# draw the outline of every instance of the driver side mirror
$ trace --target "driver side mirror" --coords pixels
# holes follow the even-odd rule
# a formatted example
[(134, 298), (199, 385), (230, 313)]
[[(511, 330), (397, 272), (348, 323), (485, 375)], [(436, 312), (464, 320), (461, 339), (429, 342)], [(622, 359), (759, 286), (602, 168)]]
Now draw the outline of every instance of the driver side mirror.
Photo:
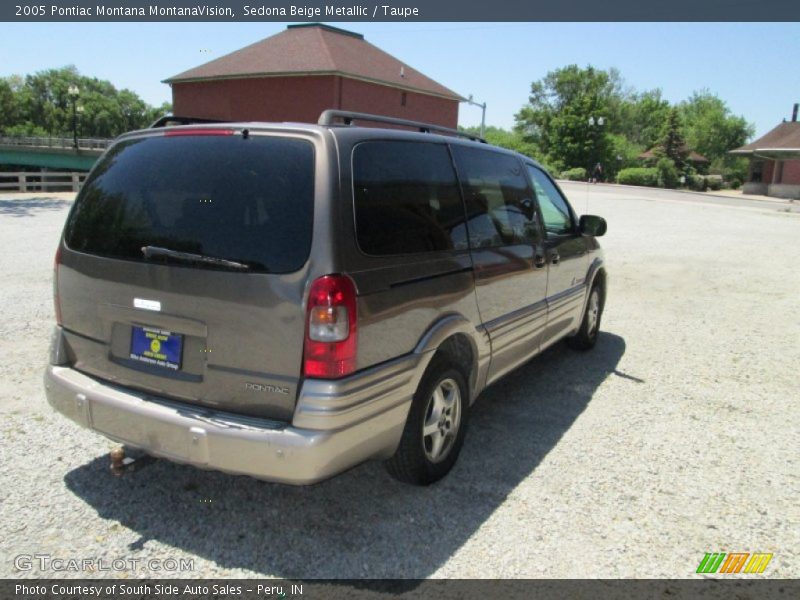
[(596, 237), (599, 237), (605, 234), (607, 230), (607, 224), (605, 219), (601, 217), (592, 215), (582, 215), (579, 220), (579, 230), (582, 235), (588, 235)]

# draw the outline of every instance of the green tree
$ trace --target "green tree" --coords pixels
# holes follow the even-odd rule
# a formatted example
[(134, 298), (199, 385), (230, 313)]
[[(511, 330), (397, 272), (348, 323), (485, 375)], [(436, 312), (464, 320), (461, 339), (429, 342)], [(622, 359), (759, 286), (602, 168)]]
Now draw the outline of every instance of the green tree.
[(678, 105), (683, 122), (686, 140), (691, 148), (708, 158), (711, 162), (720, 161), (723, 167), (731, 168), (739, 161), (727, 153), (731, 150), (745, 144), (754, 133), (754, 126), (746, 121), (743, 117), (733, 115), (725, 102), (707, 90), (695, 92), (690, 98)]
[(667, 118), (670, 110), (670, 104), (662, 96), (661, 90), (657, 89), (640, 93), (630, 93), (615, 105), (615, 110), (610, 119), (613, 133), (624, 136), (630, 143), (646, 150), (658, 144), (661, 136), (663, 125)]
[(9, 82), (0, 78), (0, 130), (12, 125), (16, 123), (18, 109), (14, 92)]
[(638, 144), (622, 134), (613, 133), (608, 135), (609, 145), (609, 156), (605, 165), (606, 174), (612, 181), (616, 174), (622, 169), (641, 166), (638, 157), (643, 151), (647, 149), (645, 146)]
[(515, 130), (521, 133), (525, 141), (537, 147), (543, 152), (545, 160), (558, 171), (573, 167), (584, 167), (591, 169), (595, 162), (607, 162), (609, 149), (607, 125), (590, 125), (590, 117), (596, 119), (603, 118), (606, 124), (612, 107), (612, 99), (620, 95), (620, 80), (616, 72), (611, 73), (591, 67), (581, 68), (575, 64), (550, 72), (543, 78), (532, 83), (529, 101), (516, 116)]
[(682, 126), (679, 113), (676, 108), (672, 108), (668, 114), (663, 130), (658, 152), (658, 154), (672, 161), (673, 165), (679, 172), (683, 172), (687, 165), (687, 157), (688, 153), (685, 141), (682, 132)]
[[(659, 158), (666, 157), (672, 162), (679, 175), (691, 176), (693, 170), (687, 161), (687, 150), (694, 150), (710, 159), (712, 172), (723, 174), (726, 180), (743, 180), (748, 161), (727, 154), (730, 150), (743, 144), (753, 135), (753, 126), (742, 117), (732, 115), (726, 104), (708, 91), (695, 92), (689, 99), (674, 107), (664, 98), (660, 88), (639, 93), (626, 86), (619, 72), (614, 69), (603, 71), (590, 66), (583, 68), (571, 65), (550, 72), (543, 78), (532, 83), (529, 100), (516, 115), (515, 132), (538, 153), (536, 157), (550, 166), (551, 170), (559, 173), (577, 167), (591, 169), (596, 161), (602, 162), (606, 176), (612, 177), (620, 170), (639, 166), (638, 155), (645, 150), (655, 147)], [(663, 181), (672, 181), (672, 170), (667, 163), (662, 163)], [(589, 117), (604, 117), (604, 126), (589, 125)]]
[(9, 118), (0, 118), (0, 125), (6, 133), (16, 134), (68, 136), (72, 133), (72, 99), (68, 92), (70, 86), (78, 86), (79, 94), (75, 101), (82, 111), (77, 119), (78, 135), (85, 137), (114, 137), (126, 131), (146, 127), (157, 117), (170, 111), (169, 104), (156, 108), (149, 105), (133, 92), (127, 89), (117, 90), (111, 82), (81, 75), (73, 65), (61, 68), (45, 70), (22, 78), (15, 76), (0, 81), (0, 104), (10, 88), (13, 99), (14, 110)]
[[(484, 139), (491, 144), (515, 151), (535, 159), (541, 158), (539, 149), (533, 144), (526, 141), (521, 133), (515, 130), (508, 130), (494, 126), (486, 126), (484, 133)], [(480, 127), (468, 127), (459, 129), (476, 136), (480, 134)]]

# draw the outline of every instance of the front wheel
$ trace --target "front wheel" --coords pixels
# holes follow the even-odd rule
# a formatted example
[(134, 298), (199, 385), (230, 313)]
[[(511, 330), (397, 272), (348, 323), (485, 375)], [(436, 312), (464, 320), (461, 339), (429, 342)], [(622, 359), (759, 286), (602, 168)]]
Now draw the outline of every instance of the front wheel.
[(466, 381), (460, 371), (450, 366), (436, 362), (429, 368), (414, 396), (402, 437), (396, 453), (386, 462), (387, 469), (392, 476), (401, 481), (417, 485), (428, 485), (437, 481), (446, 475), (455, 463), (463, 443), (468, 415), (469, 403)]
[(577, 333), (573, 336), (567, 338), (567, 343), (571, 348), (579, 350), (588, 350), (594, 347), (597, 341), (604, 304), (602, 294), (602, 290), (599, 283), (595, 283), (591, 289), (587, 305), (581, 325)]

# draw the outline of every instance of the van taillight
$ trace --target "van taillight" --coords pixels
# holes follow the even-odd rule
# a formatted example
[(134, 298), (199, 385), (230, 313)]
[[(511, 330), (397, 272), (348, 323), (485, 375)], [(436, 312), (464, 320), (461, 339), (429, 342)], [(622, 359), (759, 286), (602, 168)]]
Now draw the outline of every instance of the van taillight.
[(61, 262), (62, 248), (62, 243), (60, 242), (55, 254), (54, 261), (53, 291), (54, 295), (54, 306), (56, 321), (59, 326), (62, 324), (62, 320), (60, 302), (58, 280), (58, 273)]
[(304, 352), (304, 373), (306, 377), (316, 378), (333, 379), (345, 376), (353, 372), (356, 366), (357, 336), (356, 292), (354, 283), (349, 277), (342, 275), (327, 275), (317, 279), (312, 283), (309, 294), (306, 317), (306, 332)]

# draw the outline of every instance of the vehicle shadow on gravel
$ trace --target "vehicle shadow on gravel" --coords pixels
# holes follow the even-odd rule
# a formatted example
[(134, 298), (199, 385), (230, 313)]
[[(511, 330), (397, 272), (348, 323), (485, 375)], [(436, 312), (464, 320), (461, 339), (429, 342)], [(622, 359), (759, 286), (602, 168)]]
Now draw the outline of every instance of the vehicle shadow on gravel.
[(365, 464), (329, 481), (308, 487), (292, 487), (190, 468), (162, 461), (118, 479), (109, 474), (108, 456), (101, 456), (65, 475), (67, 488), (95, 508), (101, 518), (118, 522), (141, 537), (127, 547), (133, 557), (140, 551), (150, 555), (147, 546), (151, 539), (212, 562), (225, 569), (243, 569), (258, 574), (289, 578), (425, 578), (435, 572), (479, 529), (512, 492), (537, 467), (585, 409), (599, 385), (611, 375), (626, 376), (616, 368), (626, 349), (622, 337), (603, 332), (594, 351), (578, 354), (560, 343), (485, 391), (474, 406), (469, 431), (459, 462), (446, 479), (428, 488), (409, 487), (392, 480), (378, 463)]
[(61, 210), (72, 203), (70, 201), (54, 198), (43, 197), (41, 198), (19, 199), (0, 199), (0, 216), (25, 217), (31, 217), (42, 211)]

